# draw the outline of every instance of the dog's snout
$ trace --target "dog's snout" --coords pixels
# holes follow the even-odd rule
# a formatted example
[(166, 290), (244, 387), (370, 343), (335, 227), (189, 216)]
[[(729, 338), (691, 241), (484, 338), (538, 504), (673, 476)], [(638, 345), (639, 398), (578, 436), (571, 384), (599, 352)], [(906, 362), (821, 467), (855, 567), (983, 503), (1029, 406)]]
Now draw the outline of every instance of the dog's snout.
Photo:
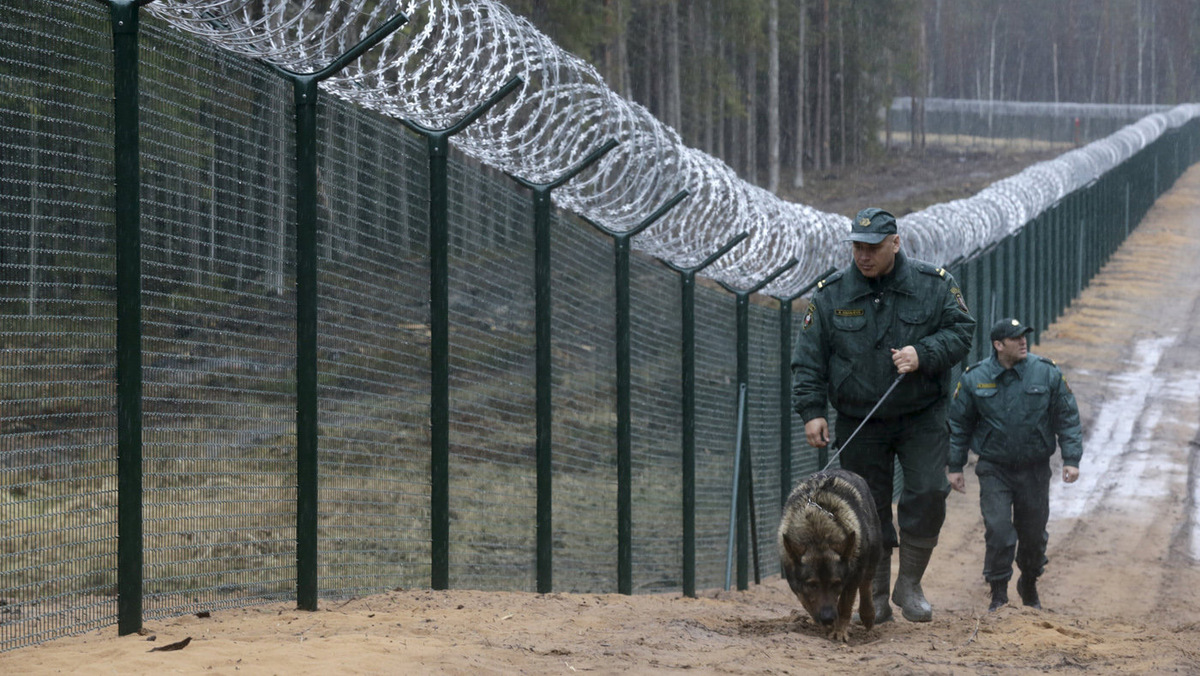
[(818, 620), (822, 625), (830, 625), (836, 620), (837, 616), (836, 610), (831, 606), (825, 606), (820, 609)]

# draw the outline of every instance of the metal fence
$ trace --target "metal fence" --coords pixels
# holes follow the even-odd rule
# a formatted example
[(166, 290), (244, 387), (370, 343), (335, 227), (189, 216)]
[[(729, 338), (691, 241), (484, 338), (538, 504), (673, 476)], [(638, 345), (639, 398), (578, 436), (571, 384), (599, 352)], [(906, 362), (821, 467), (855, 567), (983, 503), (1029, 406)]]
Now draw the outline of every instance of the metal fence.
[[(0, 0), (0, 513), (0, 651), (111, 624), (128, 633), (148, 618), (290, 599), (314, 609), (317, 600), (408, 587), (543, 591), (696, 592), (725, 582), (740, 385), (749, 393), (738, 509), (737, 585), (779, 572), (773, 537), (788, 486), (826, 461), (806, 444), (787, 403), (792, 301), (697, 281), (697, 268), (682, 270), (622, 249), (623, 242), (575, 216), (545, 210), (547, 196), (449, 152), (442, 184), (435, 142), (393, 121), (331, 98), (304, 100), (305, 87), (265, 66), (230, 56), (145, 18), (134, 30), (92, 3)], [(1155, 200), (1194, 159), (1199, 126), (1193, 121), (1161, 138), (1092, 185), (1073, 193), (1004, 242), (951, 265), (980, 321), (1011, 313), (1043, 328), (1067, 306)], [(974, 356), (985, 350), (981, 327)]]
[(958, 148), (989, 148), (1023, 150), (1067, 149), (1082, 146), (1115, 133), (1123, 127), (1153, 113), (1169, 110), (1171, 106), (1159, 105), (1064, 103), (930, 98), (896, 97), (887, 111), (887, 128), (891, 135), (891, 142), (906, 145), (913, 142), (914, 127), (919, 127), (919, 117), (924, 116), (925, 142), (930, 145)]

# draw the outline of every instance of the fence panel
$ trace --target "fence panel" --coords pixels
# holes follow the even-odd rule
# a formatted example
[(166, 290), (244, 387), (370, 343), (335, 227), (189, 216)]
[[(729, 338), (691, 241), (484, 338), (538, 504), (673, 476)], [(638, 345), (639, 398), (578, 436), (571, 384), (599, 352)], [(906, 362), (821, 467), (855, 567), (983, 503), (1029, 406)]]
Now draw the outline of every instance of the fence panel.
[(779, 327), (780, 315), (775, 300), (766, 305), (751, 303), (749, 307), (749, 327), (750, 379), (748, 404), (752, 459), (752, 469), (755, 528), (757, 539), (752, 546), (757, 547), (762, 580), (779, 572), (776, 537), (777, 525), (781, 517), (780, 483), (778, 479), (780, 468), (779, 374)]
[(682, 387), (682, 323), (678, 275), (657, 262), (636, 255), (631, 257), (631, 355), (633, 515), (633, 592), (678, 592), (682, 585)]
[(141, 71), (143, 342), (144, 615), (161, 617), (215, 607), (241, 606), (292, 596), (295, 586), (295, 330), (293, 213), (289, 200), (291, 143), (289, 88), (259, 64), (235, 59), (147, 20), (141, 28)]
[(319, 518), (319, 590), (324, 596), (346, 596), (428, 584), (430, 575), (428, 418), (429, 414), (428, 259), (423, 232), (428, 222), (428, 177), (424, 143), (390, 120), (327, 97), (318, 110), (320, 187), (318, 228)]
[(696, 292), (696, 583), (698, 589), (724, 586), (736, 438), (737, 394), (736, 355), (737, 351), (736, 302), (733, 295), (699, 283)]
[(112, 624), (116, 617), (116, 518), (115, 263), (114, 259), (112, 77), (111, 33), (106, 12), (92, 6), (77, 7), (41, 0), (4, 4), (0, 14), (0, 232), (0, 506), (0, 632), (0, 651)]
[(533, 591), (536, 525), (535, 420), (534, 266), (533, 215), (529, 197), (495, 174), (480, 174), (477, 166), (456, 159), (450, 166), (450, 319), (450, 586)]

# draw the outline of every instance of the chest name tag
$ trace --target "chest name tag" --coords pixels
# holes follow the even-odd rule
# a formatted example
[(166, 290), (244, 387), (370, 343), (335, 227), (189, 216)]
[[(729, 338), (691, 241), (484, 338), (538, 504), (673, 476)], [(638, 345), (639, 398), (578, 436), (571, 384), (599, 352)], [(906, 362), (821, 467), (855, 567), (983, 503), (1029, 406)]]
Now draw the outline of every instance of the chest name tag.
[(865, 315), (865, 310), (861, 309), (835, 309), (835, 315), (839, 317), (857, 317)]
[(976, 387), (979, 389), (997, 389), (997, 384), (993, 382), (987, 382), (985, 383), (978, 383)]

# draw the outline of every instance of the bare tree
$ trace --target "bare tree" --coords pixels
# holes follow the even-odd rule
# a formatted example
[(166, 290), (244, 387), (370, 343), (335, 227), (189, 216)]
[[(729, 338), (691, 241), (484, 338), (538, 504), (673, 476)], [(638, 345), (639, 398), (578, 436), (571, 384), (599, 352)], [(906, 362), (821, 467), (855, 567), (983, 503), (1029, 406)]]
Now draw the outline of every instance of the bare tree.
[(831, 165), (830, 131), (831, 109), (830, 52), (830, 0), (822, 0), (821, 31), (821, 41), (818, 70), (819, 114), (817, 126), (820, 142), (818, 160), (818, 169), (827, 170)]
[(807, 4), (806, 0), (799, 0), (799, 41), (797, 65), (796, 121), (793, 185), (794, 188), (802, 188), (804, 184), (804, 172), (803, 167), (805, 142), (805, 108), (807, 104), (806, 91), (807, 75), (807, 59), (806, 26)]
[(1052, 66), (1053, 80), (1054, 102), (1057, 103), (1060, 101), (1059, 94), (1058, 42), (1054, 42), (1052, 45)]
[(757, 50), (751, 47), (747, 51), (747, 58), (745, 76), (745, 103), (746, 107), (745, 134), (745, 156), (746, 180), (753, 184), (758, 184), (757, 137)]
[(780, 85), (779, 60), (779, 11), (778, 0), (769, 0), (768, 9), (768, 34), (767, 139), (768, 163), (768, 190), (774, 193), (778, 193), (780, 177), (780, 132), (779, 89)]
[(1148, 23), (1145, 18), (1146, 2), (1143, 0), (1138, 3), (1136, 23), (1137, 27), (1137, 61), (1136, 84), (1136, 98), (1135, 102), (1139, 104), (1144, 103), (1144, 89), (1143, 85), (1144, 59), (1148, 34)]
[(667, 4), (664, 19), (666, 23), (666, 46), (667, 56), (665, 103), (664, 108), (666, 123), (675, 129), (680, 130), (682, 117), (681, 100), (679, 29), (678, 2), (673, 0)]
[(1001, 15), (1001, 7), (998, 5), (996, 13), (991, 25), (988, 85), (988, 100), (989, 104), (988, 109), (987, 123), (989, 132), (991, 131), (993, 120), (993, 106), (991, 105), (994, 99), (995, 89), (996, 53), (996, 33)]
[(846, 84), (845, 55), (844, 16), (839, 16), (838, 23), (838, 71), (837, 75), (839, 103), (838, 107), (839, 117), (839, 166), (844, 167), (846, 162), (846, 111), (845, 88)]
[[(918, 81), (916, 89), (916, 95), (912, 97), (912, 122), (910, 126), (910, 132), (913, 137), (910, 141), (918, 148), (921, 153), (925, 153), (926, 145), (925, 112), (925, 100), (930, 86), (929, 79), (931, 78), (927, 31), (925, 21), (921, 20), (918, 29)], [(941, 5), (939, 0), (937, 11), (940, 15)]]

